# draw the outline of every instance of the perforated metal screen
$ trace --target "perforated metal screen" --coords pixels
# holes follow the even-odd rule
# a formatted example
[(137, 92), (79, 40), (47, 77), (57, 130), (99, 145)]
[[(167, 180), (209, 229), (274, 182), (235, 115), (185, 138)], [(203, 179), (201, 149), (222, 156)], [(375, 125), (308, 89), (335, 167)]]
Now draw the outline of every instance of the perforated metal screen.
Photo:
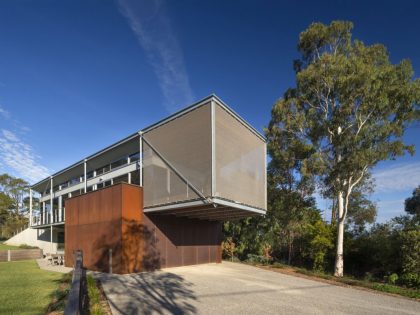
[(152, 149), (144, 140), (143, 145), (143, 165), (144, 203), (145, 207), (200, 198), (182, 178), (168, 166), (168, 162), (190, 183), (205, 196), (211, 196), (211, 114), (210, 103), (202, 106), (170, 121), (144, 134), (144, 138), (159, 154)]
[(265, 168), (265, 142), (253, 133), (228, 112), (216, 103), (215, 110), (215, 188), (215, 197), (220, 197), (262, 209), (266, 209), (265, 190), (266, 173)]

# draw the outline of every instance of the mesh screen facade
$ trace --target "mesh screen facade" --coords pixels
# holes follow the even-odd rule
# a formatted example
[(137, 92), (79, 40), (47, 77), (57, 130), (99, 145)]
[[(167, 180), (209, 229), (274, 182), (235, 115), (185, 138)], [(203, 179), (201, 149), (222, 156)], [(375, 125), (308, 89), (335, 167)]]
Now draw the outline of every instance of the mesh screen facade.
[[(147, 132), (142, 136), (147, 140), (143, 142), (143, 172), (144, 200), (145, 208), (177, 202), (199, 199), (203, 196), (207, 197), (217, 197), (238, 203), (261, 209), (266, 209), (266, 197), (265, 142), (229, 112), (217, 103), (213, 104), (214, 108), (212, 112), (212, 104), (209, 102)], [(201, 194), (196, 193), (191, 187), (195, 187)]]
[[(153, 147), (156, 151), (151, 149), (147, 143), (143, 141), (143, 171), (144, 197), (145, 207), (200, 198), (198, 194), (191, 189), (192, 185), (205, 196), (211, 196), (211, 107), (209, 103), (200, 107), (147, 132), (143, 136)], [(189, 185), (178, 175), (172, 170), (166, 162), (170, 163), (190, 184)], [(164, 159), (160, 158), (156, 152), (157, 150)]]
[(223, 198), (262, 209), (266, 209), (265, 184), (266, 180), (265, 159), (265, 142), (258, 137), (228, 112), (218, 105), (215, 105), (215, 191), (214, 196)]

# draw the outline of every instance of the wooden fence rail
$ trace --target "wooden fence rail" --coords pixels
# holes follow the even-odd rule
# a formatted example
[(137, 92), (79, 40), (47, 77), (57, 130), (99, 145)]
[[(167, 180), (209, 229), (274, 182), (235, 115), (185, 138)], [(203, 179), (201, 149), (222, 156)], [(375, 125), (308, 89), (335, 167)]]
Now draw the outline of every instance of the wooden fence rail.
[(40, 249), (21, 249), (19, 250), (4, 250), (0, 251), (0, 262), (11, 261), (25, 260), (32, 259), (38, 259), (43, 257), (43, 251)]
[(64, 315), (75, 315), (84, 314), (83, 310), (87, 309), (88, 298), (87, 291), (86, 270), (83, 266), (83, 255), (82, 251), (76, 251), (74, 254), (75, 258), (74, 261), (75, 261), (70, 292), (69, 291), (68, 301), (65, 308)]

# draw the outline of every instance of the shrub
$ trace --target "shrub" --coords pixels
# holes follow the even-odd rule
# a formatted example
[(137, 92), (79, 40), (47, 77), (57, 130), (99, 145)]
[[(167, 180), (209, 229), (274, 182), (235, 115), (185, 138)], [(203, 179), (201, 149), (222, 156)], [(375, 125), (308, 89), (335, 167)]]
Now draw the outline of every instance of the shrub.
[(400, 282), (408, 287), (410, 287), (420, 289), (420, 275), (417, 273), (404, 273), (401, 277)]
[(270, 263), (271, 261), (271, 259), (262, 255), (249, 254), (247, 255), (247, 259), (246, 261), (251, 264), (262, 264), (266, 265)]
[(230, 237), (229, 237), (224, 241), (222, 243), (222, 253), (224, 257), (227, 257), (231, 259), (232, 262), (236, 251), (236, 248), (235, 243), (234, 243), (232, 238)]
[(21, 244), (19, 247), (19, 248), (24, 249), (37, 249), (39, 248), (35, 246), (31, 246), (26, 244)]
[(388, 283), (394, 285), (397, 281), (399, 277), (398, 276), (396, 273), (391, 274), (388, 278)]

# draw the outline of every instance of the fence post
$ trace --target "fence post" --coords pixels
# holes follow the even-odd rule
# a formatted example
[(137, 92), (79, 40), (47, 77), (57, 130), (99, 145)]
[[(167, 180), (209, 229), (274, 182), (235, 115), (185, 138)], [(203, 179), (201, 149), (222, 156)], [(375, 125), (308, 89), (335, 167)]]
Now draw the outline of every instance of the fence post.
[(112, 274), (112, 249), (109, 249), (109, 273)]
[(8, 252), (8, 262), (12, 261), (11, 260), (11, 250), (6, 251)]

